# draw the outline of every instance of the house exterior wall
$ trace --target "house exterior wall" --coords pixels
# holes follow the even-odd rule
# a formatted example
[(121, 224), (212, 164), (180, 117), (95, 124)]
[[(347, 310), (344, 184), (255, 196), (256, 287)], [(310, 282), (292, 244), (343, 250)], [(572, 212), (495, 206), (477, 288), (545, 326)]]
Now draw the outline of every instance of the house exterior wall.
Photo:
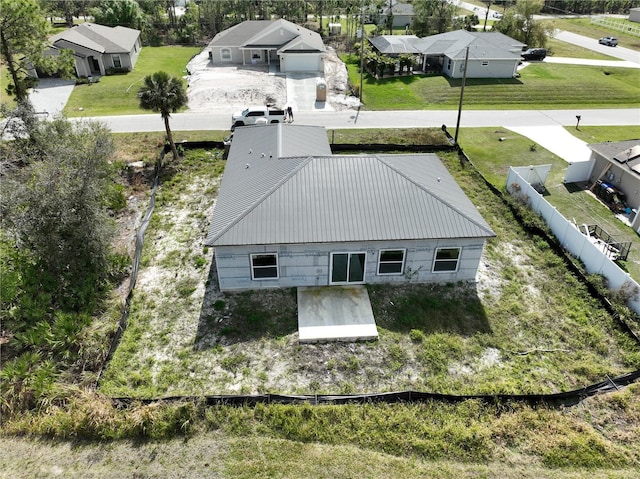
[[(330, 263), (331, 253), (358, 252), (366, 252), (364, 283), (442, 282), (474, 281), (484, 245), (484, 239), (480, 238), (467, 239), (417, 240), (344, 243), (243, 246), (220, 246), (215, 248), (216, 267), (221, 291), (234, 290), (307, 286), (324, 286), (330, 284)], [(278, 279), (253, 280), (251, 270), (251, 253), (278, 253)], [(405, 249), (405, 263), (402, 274), (384, 275), (377, 274), (380, 249)], [(461, 248), (457, 271), (448, 272), (432, 272), (437, 248), (457, 248)]]
[(140, 37), (139, 36), (135, 43), (132, 51), (131, 51), (129, 55), (130, 69), (133, 70), (133, 67), (134, 68), (140, 53), (142, 46)]
[[(625, 193), (627, 202), (630, 208), (636, 209), (640, 209), (640, 179), (630, 170), (626, 166), (622, 164), (611, 163), (611, 167), (609, 168), (601, 179), (606, 182)], [(599, 179), (604, 170), (610, 162), (606, 159), (594, 153), (595, 159), (595, 163), (590, 176), (589, 180), (590, 184)]]
[(135, 43), (133, 51), (128, 53), (109, 53), (111, 52), (102, 53), (62, 40), (55, 43), (56, 47), (60, 49), (70, 49), (74, 51), (75, 65), (76, 74), (80, 77), (92, 75), (92, 65), (90, 64), (91, 58), (95, 58), (98, 62), (100, 75), (105, 75), (107, 69), (114, 67), (113, 55), (118, 55), (121, 63), (121, 67), (129, 70), (133, 70), (141, 49), (140, 39), (138, 38)]
[[(243, 53), (239, 47), (212, 47), (212, 64), (243, 64)], [(223, 50), (230, 52), (230, 59), (223, 59)]]
[[(507, 60), (494, 59), (490, 60), (469, 60), (467, 70), (467, 78), (512, 78), (516, 76), (518, 60)], [(449, 64), (449, 58), (445, 58), (442, 72), (452, 78), (462, 78), (464, 75), (464, 60), (452, 60)]]
[[(392, 20), (392, 27), (404, 27), (410, 25), (414, 15), (404, 15), (398, 14), (400, 15), (393, 15)], [(386, 27), (388, 20), (388, 15), (383, 15), (381, 19), (381, 23)]]

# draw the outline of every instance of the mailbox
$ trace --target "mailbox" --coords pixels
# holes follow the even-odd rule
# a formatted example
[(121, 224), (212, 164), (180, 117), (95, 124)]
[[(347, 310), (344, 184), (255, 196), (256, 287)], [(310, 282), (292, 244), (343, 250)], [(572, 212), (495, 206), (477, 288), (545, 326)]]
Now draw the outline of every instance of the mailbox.
[(321, 79), (319, 79), (316, 84), (316, 101), (319, 102), (326, 102), (327, 89), (327, 85), (325, 80)]

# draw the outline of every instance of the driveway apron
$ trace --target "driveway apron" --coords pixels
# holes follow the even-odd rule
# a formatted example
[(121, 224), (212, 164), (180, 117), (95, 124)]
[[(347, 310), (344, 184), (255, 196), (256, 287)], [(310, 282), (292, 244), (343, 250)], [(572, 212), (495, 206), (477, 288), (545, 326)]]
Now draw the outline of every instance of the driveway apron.
[(75, 85), (75, 81), (55, 78), (39, 79), (36, 87), (30, 90), (29, 97), (35, 112), (44, 116), (50, 120), (61, 114), (72, 92)]

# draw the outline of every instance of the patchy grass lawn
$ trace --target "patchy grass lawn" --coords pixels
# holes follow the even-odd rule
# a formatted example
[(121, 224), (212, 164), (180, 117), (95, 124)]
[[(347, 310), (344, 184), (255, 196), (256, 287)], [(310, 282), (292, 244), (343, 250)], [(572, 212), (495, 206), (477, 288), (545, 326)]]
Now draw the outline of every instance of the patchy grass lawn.
[(101, 77), (99, 83), (80, 85), (75, 87), (62, 113), (67, 117), (139, 114), (150, 112), (139, 107), (137, 92), (142, 85), (144, 77), (158, 71), (164, 71), (175, 77), (181, 78), (187, 75), (186, 65), (193, 56), (202, 50), (198, 47), (181, 47), (177, 46), (151, 47), (146, 46), (142, 49), (133, 71), (123, 75), (113, 75)]
[(514, 220), (505, 206), (490, 192), (469, 167), (462, 169), (456, 155), (442, 155), (446, 165), (499, 236), (487, 245), (476, 284), (414, 285), (403, 287), (369, 287), (380, 336), (377, 342), (298, 345), (295, 290), (225, 294), (215, 291), (210, 277), (211, 253), (203, 245), (223, 164), (212, 151), (189, 151), (186, 158), (168, 166), (163, 175), (156, 208), (146, 239), (141, 269), (131, 310), (130, 324), (102, 381), (101, 391), (109, 395), (143, 397), (238, 393), (349, 393), (412, 389), (456, 394), (475, 393), (532, 393), (565, 391), (631, 370), (640, 360), (640, 350), (617, 329), (611, 317), (593, 299), (542, 239), (528, 236)]

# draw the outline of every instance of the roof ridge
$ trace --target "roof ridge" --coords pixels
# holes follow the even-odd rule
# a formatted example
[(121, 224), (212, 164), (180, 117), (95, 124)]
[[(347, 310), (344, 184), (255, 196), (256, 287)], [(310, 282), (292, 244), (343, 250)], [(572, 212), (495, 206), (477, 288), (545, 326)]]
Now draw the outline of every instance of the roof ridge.
[[(237, 216), (228, 224), (213, 236), (211, 238), (207, 238), (207, 242), (214, 241), (219, 238), (240, 222), (244, 218), (252, 212), (285, 183), (307, 165), (315, 157), (311, 156), (306, 157), (300, 157), (305, 159), (299, 163), (299, 164), (279, 180), (260, 197), (254, 201), (252, 205), (245, 209), (241, 214)], [(296, 158), (294, 157), (285, 157), (288, 158)]]
[[(476, 220), (471, 218), (457, 207), (456, 207), (449, 202), (441, 198), (428, 188), (408, 176), (404, 173), (387, 162), (384, 158), (377, 155), (372, 156), (375, 158), (386, 166), (391, 169), (411, 183), (427, 193), (438, 202), (447, 206), (460, 215), (481, 229), (486, 231), (487, 227)], [(490, 228), (489, 230), (490, 234), (495, 234)]]

